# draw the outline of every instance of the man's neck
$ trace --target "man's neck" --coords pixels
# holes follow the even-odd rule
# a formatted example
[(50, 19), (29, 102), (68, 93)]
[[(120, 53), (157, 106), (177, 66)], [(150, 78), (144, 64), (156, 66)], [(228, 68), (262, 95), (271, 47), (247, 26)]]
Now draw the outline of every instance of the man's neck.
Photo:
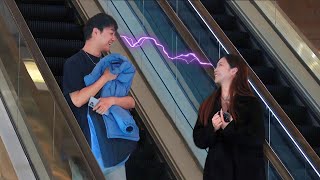
[(81, 49), (88, 53), (94, 56), (99, 57), (101, 56), (101, 51), (95, 47), (92, 43), (93, 42), (87, 41), (86, 40), (85, 46)]

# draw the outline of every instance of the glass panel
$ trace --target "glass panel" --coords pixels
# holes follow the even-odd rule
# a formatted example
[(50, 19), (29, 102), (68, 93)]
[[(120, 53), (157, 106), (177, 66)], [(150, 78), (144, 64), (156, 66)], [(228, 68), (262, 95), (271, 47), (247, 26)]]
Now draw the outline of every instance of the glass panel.
[(266, 124), (267, 140), (273, 149), (287, 168), (291, 174), (295, 179), (317, 179), (319, 178), (306, 159), (294, 144), (294, 143), (290, 138), (281, 125), (281, 122), (277, 120), (277, 119), (267, 107), (266, 109)]
[(282, 179), (274, 167), (268, 159), (265, 163), (266, 165), (266, 179), (269, 180), (280, 180)]
[(198, 44), (214, 64), (216, 64), (220, 57), (224, 56), (225, 51), (221, 49), (222, 47), (217, 39), (213, 36), (208, 28), (204, 25), (195, 12), (193, 12), (191, 8), (188, 4), (183, 1), (169, 0), (170, 4), (189, 31), (197, 42)]
[[(30, 163), (34, 164), (35, 171), (38, 176), (43, 178), (45, 173), (41, 171), (33, 158), (33, 154), (39, 154), (41, 161), (46, 169), (48, 176), (53, 179), (69, 179), (82, 176), (85, 179), (95, 179), (89, 167), (69, 128), (64, 117), (61, 112), (42, 77), (38, 69), (34, 59), (30, 52), (28, 47), (21, 34), (5, 3), (1, 0), (0, 5), (0, 31), (1, 29), (0, 38), (1, 47), (0, 56), (1, 70), (6, 76), (8, 84), (11, 85), (10, 92), (6, 92), (1, 88), (2, 95), (7, 94), (12, 94), (14, 101), (8, 96), (4, 97), (5, 102), (9, 113), (16, 126), (16, 130), (20, 134), (22, 142), (26, 148), (27, 153), (30, 157)], [(32, 138), (32, 140), (36, 147), (33, 151), (27, 147), (31, 146), (22, 135), (26, 131)], [(21, 129), (25, 125), (28, 129)]]
[[(159, 50), (164, 55), (163, 60), (171, 71), (175, 75), (177, 79), (177, 83), (183, 88), (188, 95), (195, 108), (198, 109), (200, 103), (212, 92), (215, 87), (214, 83), (208, 76), (201, 65), (196, 61), (191, 62), (191, 64), (187, 64), (195, 57), (177, 58), (173, 58), (182, 55), (186, 55), (193, 52), (189, 49), (180, 36), (174, 26), (170, 21), (166, 15), (162, 10), (159, 5), (156, 1), (141, 1), (135, 0), (136, 4), (147, 22), (142, 21), (142, 25), (146, 28), (148, 35), (152, 37), (155, 36), (158, 42), (164, 46), (166, 52), (167, 50), (168, 55), (165, 55), (160, 47)], [(217, 52), (216, 48), (213, 52)], [(217, 53), (211, 53), (213, 54), (218, 55)], [(210, 66), (205, 68), (211, 68)]]
[[(285, 165), (294, 178), (301, 179), (314, 179), (319, 178), (315, 172), (312, 168), (307, 161), (305, 157), (303, 157), (298, 147), (294, 144), (292, 140), (286, 132), (286, 130), (280, 125), (281, 121), (276, 120), (272, 112), (266, 104), (264, 104), (266, 108), (265, 126), (266, 128), (266, 136), (271, 146)], [(208, 29), (187, 1), (169, 0), (170, 4), (193, 35), (206, 54), (210, 57), (212, 49), (207, 48), (216, 47), (219, 51), (219, 55), (226, 53), (222, 45), (219, 49), (216, 42), (214, 41), (215, 37)], [(208, 41), (208, 39), (213, 39), (212, 41)], [(257, 97), (259, 93), (256, 91)], [(250, 83), (252, 86), (253, 88), (253, 83)], [(207, 39), (206, 43), (203, 42)]]

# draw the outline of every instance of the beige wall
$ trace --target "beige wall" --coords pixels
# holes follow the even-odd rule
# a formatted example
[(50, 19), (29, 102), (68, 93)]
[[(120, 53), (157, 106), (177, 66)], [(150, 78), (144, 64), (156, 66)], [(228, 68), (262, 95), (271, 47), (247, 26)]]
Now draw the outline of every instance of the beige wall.
[(320, 52), (320, 0), (277, 0), (277, 2), (280, 7), (295, 24), (314, 45)]

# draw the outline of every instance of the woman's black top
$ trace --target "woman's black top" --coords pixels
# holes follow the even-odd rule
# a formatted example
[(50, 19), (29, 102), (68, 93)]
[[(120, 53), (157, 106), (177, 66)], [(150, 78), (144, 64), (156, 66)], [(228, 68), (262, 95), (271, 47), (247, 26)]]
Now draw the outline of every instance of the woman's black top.
[(198, 117), (198, 119), (193, 132), (194, 141), (197, 147), (204, 149), (209, 148), (208, 155), (206, 159), (203, 177), (204, 180), (217, 180), (221, 179), (226, 180), (260, 180), (266, 179), (265, 174), (264, 165), (263, 144), (265, 140), (264, 131), (263, 111), (261, 105), (256, 97), (246, 96), (235, 96), (235, 110), (237, 115), (236, 119), (230, 122), (224, 130), (220, 129), (214, 133), (214, 128), (212, 125), (212, 116), (221, 109), (221, 101), (216, 100), (215, 105), (209, 117), (207, 125), (203, 126)]

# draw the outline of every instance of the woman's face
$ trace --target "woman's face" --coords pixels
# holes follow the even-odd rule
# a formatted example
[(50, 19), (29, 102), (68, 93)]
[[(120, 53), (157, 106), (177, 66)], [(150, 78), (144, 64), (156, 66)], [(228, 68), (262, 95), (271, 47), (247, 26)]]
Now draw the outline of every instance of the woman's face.
[(218, 62), (216, 67), (214, 71), (215, 81), (215, 83), (220, 84), (224, 83), (225, 82), (230, 82), (233, 78), (236, 72), (235, 68), (231, 68), (226, 59), (225, 58), (221, 58)]

